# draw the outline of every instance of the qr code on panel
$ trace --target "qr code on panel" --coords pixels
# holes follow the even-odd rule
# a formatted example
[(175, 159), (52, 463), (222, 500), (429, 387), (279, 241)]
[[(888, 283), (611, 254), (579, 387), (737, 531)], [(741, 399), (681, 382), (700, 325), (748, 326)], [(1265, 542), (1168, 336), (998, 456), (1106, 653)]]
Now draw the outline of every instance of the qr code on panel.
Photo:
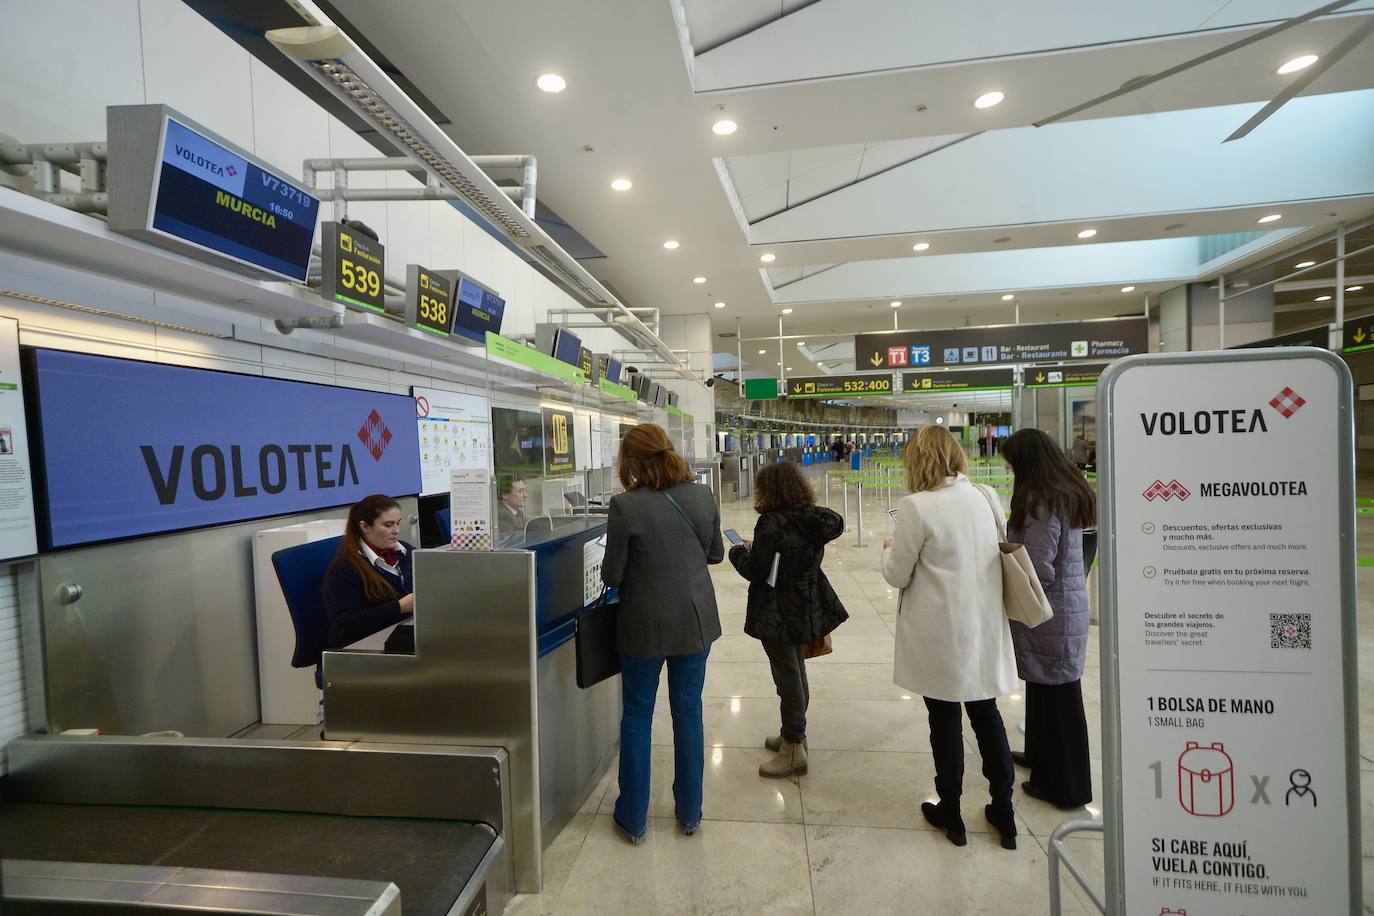
[(1270, 615), (1271, 649), (1311, 649), (1311, 614), (1303, 613), (1275, 613)]

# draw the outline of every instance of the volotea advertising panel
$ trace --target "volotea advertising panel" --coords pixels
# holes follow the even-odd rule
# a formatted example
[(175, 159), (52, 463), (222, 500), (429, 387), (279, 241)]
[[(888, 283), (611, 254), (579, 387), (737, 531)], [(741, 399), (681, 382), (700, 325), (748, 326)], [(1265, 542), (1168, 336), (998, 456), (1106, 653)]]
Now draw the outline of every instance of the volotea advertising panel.
[(1358, 732), (1357, 728), (1352, 387), (1345, 363), (1328, 352), (1307, 348), (1131, 357), (1109, 367), (1098, 387), (1101, 446), (1102, 646), (1107, 901), (1111, 914), (1181, 912), (1219, 916), (1358, 913), (1361, 905)]

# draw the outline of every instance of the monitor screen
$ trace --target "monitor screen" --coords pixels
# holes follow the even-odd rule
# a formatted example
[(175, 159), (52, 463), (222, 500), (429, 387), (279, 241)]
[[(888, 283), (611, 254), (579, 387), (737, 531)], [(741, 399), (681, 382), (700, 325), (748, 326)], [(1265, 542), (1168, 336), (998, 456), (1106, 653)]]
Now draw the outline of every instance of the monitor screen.
[(555, 336), (553, 351), (551, 355), (556, 359), (576, 367), (580, 365), (580, 358), (582, 347), (581, 339), (567, 329), (559, 329)]
[(605, 364), (605, 376), (607, 380), (616, 383), (621, 383), (622, 366), (620, 362), (613, 358), (607, 358)]
[(654, 403), (658, 407), (665, 407), (667, 398), (667, 391), (661, 384), (655, 383)]
[[(306, 281), (320, 201), (297, 184), (220, 142), (212, 135), (169, 115), (164, 119), (159, 162), (155, 172), (147, 228), (153, 232), (298, 282)], [(116, 214), (115, 228), (122, 228)]]
[(501, 330), (505, 301), (493, 292), (465, 276), (460, 276), (457, 292), (454, 298), (454, 311), (452, 333), (479, 342), (485, 342), (487, 331), (498, 334)]

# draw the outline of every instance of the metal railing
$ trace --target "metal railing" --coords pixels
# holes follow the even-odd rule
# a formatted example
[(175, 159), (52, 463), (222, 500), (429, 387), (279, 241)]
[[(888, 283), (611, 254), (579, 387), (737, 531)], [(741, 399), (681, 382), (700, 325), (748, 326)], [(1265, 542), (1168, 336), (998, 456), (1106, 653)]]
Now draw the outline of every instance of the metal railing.
[(1063, 916), (1061, 877), (1061, 864), (1068, 869), (1069, 873), (1083, 889), (1100, 912), (1106, 913), (1105, 895), (1091, 884), (1084, 870), (1070, 855), (1064, 843), (1066, 837), (1074, 833), (1094, 832), (1104, 833), (1104, 823), (1100, 820), (1076, 820), (1060, 824), (1051, 834), (1048, 856), (1049, 880), (1049, 909), (1051, 916)]

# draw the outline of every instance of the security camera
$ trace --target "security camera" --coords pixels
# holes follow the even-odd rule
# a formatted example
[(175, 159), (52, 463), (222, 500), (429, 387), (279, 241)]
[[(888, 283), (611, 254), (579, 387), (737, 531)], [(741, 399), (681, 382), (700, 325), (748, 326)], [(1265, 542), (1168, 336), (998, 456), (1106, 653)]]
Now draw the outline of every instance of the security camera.
[(716, 379), (713, 377), (708, 377), (705, 381), (705, 385), (709, 388), (713, 388), (716, 383)]

